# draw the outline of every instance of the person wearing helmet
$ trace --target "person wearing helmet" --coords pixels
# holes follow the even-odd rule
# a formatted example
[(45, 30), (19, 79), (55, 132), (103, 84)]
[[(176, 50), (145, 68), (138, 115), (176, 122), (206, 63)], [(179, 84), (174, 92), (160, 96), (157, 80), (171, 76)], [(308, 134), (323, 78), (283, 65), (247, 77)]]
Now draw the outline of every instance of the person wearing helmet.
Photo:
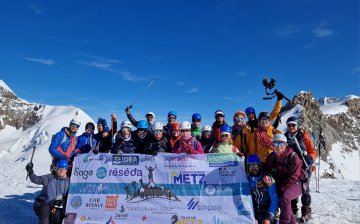
[(98, 134), (97, 132), (94, 136), (94, 137), (97, 141), (97, 145), (93, 152), (96, 153), (100, 152), (101, 153), (110, 153), (112, 148), (112, 138), (111, 131), (107, 125), (107, 122), (105, 118), (99, 117), (97, 123)]
[(171, 133), (171, 124), (176, 122), (177, 117), (177, 113), (174, 111), (169, 111), (168, 114), (168, 118), (167, 116), (168, 123), (163, 128), (164, 136), (166, 136), (166, 138), (170, 139)]
[(145, 146), (144, 150), (144, 154), (155, 155), (158, 153), (170, 152), (170, 151), (167, 146), (167, 139), (163, 134), (163, 127), (162, 123), (158, 122), (155, 122), (153, 129), (153, 137), (151, 141)]
[(292, 211), (291, 201), (300, 196), (302, 192), (301, 181), (304, 177), (304, 173), (302, 171), (302, 161), (290, 146), (289, 148), (287, 144), (287, 139), (285, 135), (281, 134), (275, 134), (272, 140), (273, 144), (274, 151), (266, 158), (266, 162), (264, 166), (264, 174), (265, 174), (263, 179), (265, 183), (270, 184), (272, 176), (274, 178), (278, 186), (277, 186), (279, 198), (279, 204), (281, 212), (280, 217), (280, 223), (296, 223), (296, 220)]
[(220, 142), (220, 130), (221, 126), (225, 125), (227, 124), (225, 120), (225, 115), (223, 111), (221, 110), (216, 110), (214, 114), (216, 120), (215, 121), (213, 124), (212, 129), (213, 134), (216, 140), (216, 142)]
[[(285, 135), (287, 139), (287, 143), (297, 154), (301, 158), (303, 162), (302, 168), (307, 175), (306, 180), (301, 182), (302, 186), (302, 193), (301, 200), (302, 204), (301, 211), (301, 215), (303, 220), (308, 221), (311, 217), (311, 198), (309, 186), (309, 180), (311, 176), (312, 170), (315, 166), (314, 162), (316, 158), (316, 150), (314, 147), (310, 134), (304, 130), (300, 128), (297, 117), (291, 116), (286, 120), (287, 127), (287, 131)], [(298, 197), (292, 201), (292, 209), (295, 217), (298, 211), (297, 202), (298, 204)]]
[[(258, 128), (258, 124), (259, 124), (257, 116), (256, 118), (256, 113), (254, 108), (252, 107), (247, 107), (245, 110), (248, 120), (246, 124), (250, 129), (252, 133), (255, 131), (255, 128)], [(278, 116), (280, 112), (282, 104), (283, 94), (279, 92), (277, 92), (277, 100), (270, 114), (270, 123), (274, 121)]]
[[(147, 113), (146, 113), (145, 117), (148, 123), (148, 130), (151, 134), (152, 133), (152, 129), (155, 122), (155, 114), (153, 112), (149, 112)], [(138, 122), (133, 116), (129, 107), (126, 107), (125, 110), (127, 117), (133, 126), (137, 127), (138, 123)]]
[(191, 126), (190, 122), (186, 121), (184, 121), (180, 123), (181, 137), (175, 144), (172, 151), (174, 153), (181, 154), (179, 153), (196, 154), (203, 154), (204, 152), (200, 142), (195, 139), (197, 138), (192, 137), (191, 134)]
[(253, 204), (254, 211), (255, 215), (255, 218), (259, 224), (268, 223), (266, 224), (274, 223), (275, 219), (276, 211), (279, 205), (279, 201), (275, 182), (272, 178), (272, 183), (266, 184), (263, 180), (263, 175), (264, 177), (263, 171), (261, 165), (261, 161), (257, 154), (250, 154), (247, 158), (247, 176), (250, 185)]
[(191, 135), (197, 139), (199, 141), (200, 141), (202, 133), (201, 124), (201, 115), (198, 113), (194, 113), (192, 116), (191, 133)]
[(153, 137), (151, 133), (149, 131), (149, 126), (147, 121), (145, 120), (139, 120), (137, 124), (137, 129), (134, 134), (133, 132), (132, 134), (134, 141), (134, 145), (136, 149), (136, 153), (144, 154), (144, 149), (147, 144), (151, 141)]
[(168, 142), (167, 149), (168, 147), (169, 151), (172, 151), (173, 148), (176, 141), (177, 141), (181, 138), (180, 131), (180, 127), (179, 123), (176, 122), (171, 124), (171, 136)]
[(200, 141), (202, 146), (204, 150), (204, 153), (209, 153), (209, 151), (212, 145), (214, 144), (215, 140), (215, 139), (212, 134), (212, 129), (209, 125), (205, 125), (202, 129), (202, 134), (201, 139)]
[(227, 125), (223, 125), (220, 129), (220, 142), (217, 142), (210, 148), (209, 153), (239, 153), (239, 156), (241, 156), (244, 154), (240, 154), (238, 149), (232, 144), (232, 137), (231, 135), (232, 131), (231, 127)]
[(253, 141), (253, 136), (249, 130), (246, 126), (245, 121), (245, 113), (242, 111), (238, 111), (234, 113), (233, 120), (234, 124), (232, 127), (232, 135), (233, 145), (242, 153), (246, 156), (248, 152), (250, 147), (254, 148), (253, 144), (251, 144)]
[(136, 148), (134, 144), (134, 140), (132, 137), (131, 122), (129, 121), (123, 121), (121, 124), (121, 128), (115, 137), (115, 143), (113, 146), (112, 152), (113, 154), (134, 153), (136, 152)]
[(54, 135), (53, 136), (49, 147), (49, 151), (53, 159), (52, 165), (51, 167), (53, 168), (59, 160), (64, 159), (68, 161), (72, 161), (75, 155), (75, 154), (80, 152), (80, 150), (76, 148), (77, 143), (77, 139), (76, 134), (81, 124), (81, 122), (76, 118), (75, 118), (70, 121), (69, 126), (70, 127), (63, 127), (60, 132), (59, 132)]
[(33, 163), (31, 162), (26, 165), (26, 170), (32, 183), (40, 185), (43, 185), (41, 192), (35, 199), (33, 207), (35, 213), (38, 217), (40, 223), (46, 224), (51, 223), (61, 223), (65, 216), (65, 212), (66, 200), (69, 190), (70, 180), (67, 176), (67, 172), (69, 165), (67, 160), (61, 159), (55, 164), (53, 172), (49, 174), (38, 176), (34, 173), (33, 168)]
[(271, 117), (269, 113), (265, 112), (261, 112), (259, 115), (259, 121), (258, 128), (256, 128), (254, 134), (254, 139), (253, 137), (255, 147), (249, 149), (249, 153), (252, 154), (258, 154), (262, 162), (266, 162), (265, 161), (268, 155), (272, 152), (273, 152), (274, 148), (272, 140), (275, 134), (281, 133), (281, 132), (275, 129), (270, 123), (270, 121)]
[(94, 133), (95, 127), (94, 123), (90, 122), (87, 122), (85, 126), (85, 132), (81, 135), (78, 138), (78, 140), (76, 148), (80, 150), (80, 153), (88, 153), (94, 149), (95, 149), (97, 142), (95, 138), (94, 137)]

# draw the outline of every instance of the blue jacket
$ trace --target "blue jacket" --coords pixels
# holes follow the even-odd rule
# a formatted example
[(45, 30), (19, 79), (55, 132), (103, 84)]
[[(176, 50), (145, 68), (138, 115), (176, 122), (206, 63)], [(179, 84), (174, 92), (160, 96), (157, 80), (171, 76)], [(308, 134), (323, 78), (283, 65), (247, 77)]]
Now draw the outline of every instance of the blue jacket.
[(277, 193), (276, 184), (274, 183), (270, 186), (263, 182), (263, 174), (260, 170), (260, 175), (256, 176), (248, 175), (249, 184), (250, 184), (253, 202), (255, 217), (260, 224), (265, 219), (273, 221), (275, 217), (276, 211), (279, 205), (279, 201)]
[[(70, 135), (69, 131), (67, 127), (63, 127), (60, 132), (56, 133), (53, 137), (51, 143), (49, 147), (49, 151), (52, 156), (56, 161), (62, 159), (69, 159), (73, 157), (75, 153), (77, 141), (77, 137), (74, 135)], [(61, 144), (64, 138), (65, 135), (65, 141)]]
[(90, 150), (96, 147), (97, 141), (94, 137), (94, 134), (89, 133), (85, 132), (83, 134), (78, 137), (77, 146), (76, 144), (76, 149), (79, 149), (80, 151), (80, 153), (86, 153), (90, 152)]
[(54, 206), (56, 199), (57, 196), (60, 195), (64, 196), (68, 194), (70, 179), (66, 177), (62, 179), (57, 176), (53, 174), (49, 174), (40, 176), (35, 175), (32, 171), (29, 176), (32, 183), (38, 184), (39, 185), (43, 185), (43, 187), (40, 194), (37, 198), (36, 200), (40, 200), (39, 199), (43, 200), (48, 203), (50, 207)]

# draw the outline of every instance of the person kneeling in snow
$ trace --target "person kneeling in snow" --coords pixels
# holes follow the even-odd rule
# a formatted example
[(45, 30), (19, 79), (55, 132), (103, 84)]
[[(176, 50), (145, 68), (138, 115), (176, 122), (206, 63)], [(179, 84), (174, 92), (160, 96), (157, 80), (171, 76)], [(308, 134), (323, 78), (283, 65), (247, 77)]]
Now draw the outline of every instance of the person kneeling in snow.
[(57, 163), (53, 173), (45, 175), (39, 176), (35, 175), (33, 169), (33, 163), (31, 162), (26, 165), (26, 169), (30, 178), (31, 182), (36, 184), (43, 185), (41, 193), (35, 199), (33, 208), (39, 220), (39, 224), (46, 224), (50, 223), (55, 224), (60, 224), (65, 216), (66, 199), (68, 192), (69, 188), (70, 180), (67, 176), (68, 163), (67, 160), (59, 160)]

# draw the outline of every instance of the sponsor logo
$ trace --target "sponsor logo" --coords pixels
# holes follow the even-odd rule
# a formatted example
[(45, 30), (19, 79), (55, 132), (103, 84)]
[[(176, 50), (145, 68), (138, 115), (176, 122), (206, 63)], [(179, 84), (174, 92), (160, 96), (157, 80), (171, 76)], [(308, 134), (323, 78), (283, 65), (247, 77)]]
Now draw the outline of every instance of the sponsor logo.
[(138, 169), (139, 168), (130, 169), (128, 168), (124, 169), (120, 169), (114, 168), (116, 169), (109, 170), (109, 176), (142, 176), (142, 170)]
[(206, 185), (205, 189), (205, 193), (208, 195), (210, 195), (210, 196), (215, 194), (216, 192), (216, 190), (214, 186), (212, 185)]
[(175, 171), (171, 172), (171, 182), (174, 184), (203, 184), (207, 182), (205, 180), (204, 182), (205, 173), (204, 171)]
[(116, 224), (112, 217), (112, 215), (106, 223), (107, 224)]
[(91, 222), (102, 222), (104, 220), (103, 217), (89, 216), (84, 216), (84, 215), (80, 217), (80, 221), (83, 222), (88, 222), (86, 223)]
[(86, 217), (85, 216), (81, 216), (80, 219), (80, 221), (83, 221), (81, 222), (86, 221)]
[(233, 220), (224, 219), (217, 216), (213, 216), (213, 218), (211, 224), (236, 224), (237, 222)]
[(222, 167), (220, 168), (219, 169), (219, 176), (235, 176), (236, 174), (236, 170), (232, 170), (227, 168), (228, 167)]
[(122, 205), (120, 211), (120, 213), (115, 213), (115, 219), (127, 219), (128, 215), (129, 214), (124, 212), (126, 211), (124, 205)]
[(161, 214), (165, 214), (169, 212), (175, 208), (165, 207), (151, 207), (145, 206), (147, 207), (137, 206), (128, 206), (124, 207), (124, 211), (125, 211), (125, 207), (127, 211), (136, 212), (149, 212)]
[(99, 167), (96, 172), (96, 176), (100, 179), (102, 179), (106, 177), (107, 173), (107, 169), (104, 167)]
[(90, 197), (92, 198), (89, 198), (89, 201), (85, 203), (83, 207), (86, 208), (95, 209), (99, 208), (103, 208), (104, 207), (104, 203), (101, 200), (101, 198), (94, 197)]
[(72, 207), (75, 209), (79, 208), (82, 204), (82, 198), (80, 196), (76, 196), (72, 198), (70, 202)]
[(113, 155), (113, 160), (112, 164), (115, 165), (139, 165), (139, 156), (137, 155)]
[(98, 194), (105, 191), (108, 187), (104, 184), (100, 183), (101, 184), (86, 184), (80, 191), (81, 193), (86, 194)]
[(87, 178), (93, 175), (93, 171), (91, 170), (81, 170), (77, 167), (78, 168), (75, 168), (73, 175), (75, 176), (79, 176), (83, 178), (84, 180), (89, 179)]
[(66, 213), (64, 221), (64, 224), (74, 224), (77, 216), (77, 213)]
[(230, 153), (228, 154), (207, 154), (207, 160), (209, 163), (209, 167), (219, 167), (234, 166), (238, 166), (238, 157), (236, 154), (232, 154)]
[(118, 197), (117, 195), (115, 196), (106, 196), (106, 199), (105, 210), (115, 210), (117, 206)]
[(187, 154), (185, 155), (186, 154), (182, 155), (166, 157), (164, 163), (164, 167), (167, 168), (172, 168), (189, 167), (197, 167), (198, 165), (197, 161), (196, 163), (196, 157), (193, 155)]
[(146, 221), (147, 221), (147, 216), (145, 215), (143, 215), (141, 219), (143, 222)]
[(203, 224), (203, 220), (199, 219), (198, 219), (194, 216), (180, 216), (180, 219), (177, 215), (173, 215), (171, 218), (171, 224)]
[(197, 205), (198, 205), (199, 201), (199, 200), (193, 198), (188, 202), (187, 206), (189, 211), (190, 210), (194, 210)]

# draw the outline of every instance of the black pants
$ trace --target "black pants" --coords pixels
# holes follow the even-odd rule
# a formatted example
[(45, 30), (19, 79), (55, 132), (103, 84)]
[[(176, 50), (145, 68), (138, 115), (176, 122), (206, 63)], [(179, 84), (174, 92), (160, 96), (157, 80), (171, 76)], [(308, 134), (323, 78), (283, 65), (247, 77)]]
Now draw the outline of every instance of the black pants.
[[(311, 198), (309, 186), (310, 185), (309, 182), (304, 182), (306, 183), (302, 183), (302, 192), (301, 199), (302, 207), (304, 207), (309, 208), (311, 205)], [(297, 197), (296, 199), (292, 200), (291, 202), (292, 208), (292, 210), (295, 216), (296, 212), (297, 214), (298, 209), (297, 204), (299, 200)]]
[(61, 224), (62, 221), (64, 217), (63, 211), (57, 210), (55, 211), (57, 212), (53, 212), (49, 205), (45, 202), (35, 202), (34, 207), (35, 214), (37, 215), (39, 220), (39, 224)]

